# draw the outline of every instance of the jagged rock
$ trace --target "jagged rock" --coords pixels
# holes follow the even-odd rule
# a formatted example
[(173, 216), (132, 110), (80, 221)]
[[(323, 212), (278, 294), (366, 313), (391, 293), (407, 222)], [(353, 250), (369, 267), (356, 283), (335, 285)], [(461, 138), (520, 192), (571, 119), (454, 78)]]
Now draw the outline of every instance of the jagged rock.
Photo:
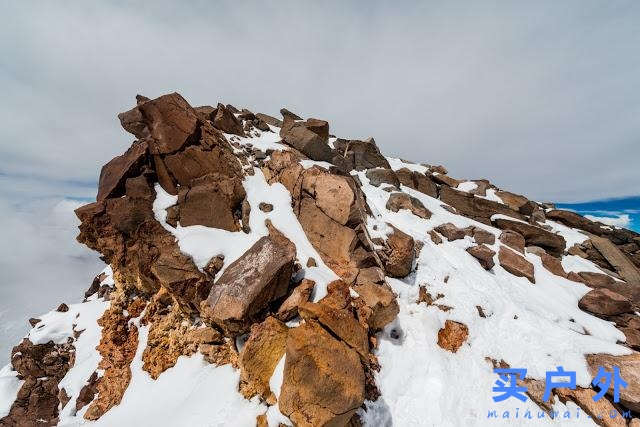
[(419, 200), (405, 193), (391, 193), (385, 208), (393, 212), (397, 212), (402, 209), (405, 209), (410, 211), (417, 216), (424, 219), (429, 219), (432, 214)]
[(584, 217), (574, 212), (563, 210), (554, 210), (546, 211), (545, 215), (548, 219), (562, 223), (570, 227), (584, 230), (598, 235), (601, 233), (600, 226)]
[(282, 127), (282, 121), (274, 117), (261, 113), (255, 113), (256, 117), (266, 123), (273, 126), (278, 127)]
[(381, 329), (394, 320), (399, 312), (399, 307), (394, 294), (388, 285), (379, 285), (371, 282), (355, 285), (354, 290), (364, 302), (364, 307), (358, 310), (358, 314), (359, 318), (365, 321), (371, 330), (376, 330)]
[(477, 244), (482, 244), (493, 245), (495, 242), (495, 236), (494, 234), (474, 226), (472, 236)]
[(519, 255), (515, 252), (501, 245), (498, 255), (500, 264), (505, 270), (514, 275), (520, 277), (526, 277), (530, 282), (535, 284), (534, 267), (532, 264), (523, 257)]
[(299, 305), (298, 310), (301, 317), (307, 321), (315, 320), (328, 329), (348, 345), (360, 354), (362, 358), (366, 360), (369, 352), (367, 332), (361, 324), (356, 320), (348, 309), (338, 309), (322, 302), (318, 303), (304, 302)]
[(260, 239), (244, 254), (228, 266), (222, 275), (212, 287), (208, 297), (201, 305), (201, 312), (204, 317), (232, 333), (246, 329), (246, 325), (249, 318), (263, 309), (273, 300), (283, 297), (286, 293), (293, 270), (293, 266), (296, 256), (296, 249), (294, 244), (285, 237), (276, 233), (273, 233)]
[(615, 269), (625, 281), (636, 286), (640, 286), (640, 271), (610, 240), (596, 236), (592, 236), (591, 239), (593, 245), (602, 255)]
[(595, 289), (590, 291), (580, 299), (578, 306), (583, 310), (596, 314), (607, 316), (611, 316), (634, 311), (633, 310), (631, 302), (623, 296), (605, 288)]
[(396, 175), (401, 184), (421, 192), (434, 198), (438, 198), (438, 190), (437, 186), (430, 178), (419, 172), (410, 170), (406, 168), (403, 168), (395, 172)]
[(414, 258), (414, 249), (415, 243), (413, 238), (395, 227), (393, 232), (387, 239), (386, 243), (389, 249), (385, 258), (385, 269), (387, 274), (392, 277), (397, 277), (401, 278), (406, 276), (411, 272)]
[(204, 272), (208, 274), (211, 279), (214, 279), (218, 272), (223, 268), (224, 264), (224, 255), (218, 255), (211, 258), (207, 265), (203, 269)]
[(310, 427), (322, 425), (344, 426), (364, 401), (365, 395), (365, 375), (357, 353), (345, 344), (335, 339), (315, 322), (310, 322), (290, 330), (287, 337), (284, 376), (279, 402), (279, 410), (291, 419), (299, 427)]
[(371, 185), (378, 187), (382, 184), (388, 184), (398, 188), (400, 187), (400, 182), (394, 171), (390, 169), (377, 168), (367, 170), (366, 175)]
[(296, 287), (279, 308), (276, 315), (280, 320), (285, 321), (291, 320), (298, 315), (298, 309), (299, 305), (309, 300), (315, 285), (314, 281), (307, 279), (303, 279), (301, 283)]
[(41, 319), (37, 318), (30, 318), (28, 321), (31, 326), (34, 327), (39, 323), (41, 322)]
[(568, 275), (565, 271), (560, 259), (552, 256), (548, 254), (544, 249), (537, 246), (527, 246), (525, 250), (529, 253), (533, 253), (540, 256), (543, 266), (546, 269), (552, 273), (558, 276), (566, 278)]
[(456, 353), (458, 350), (466, 340), (468, 336), (468, 330), (467, 326), (461, 323), (446, 319), (444, 328), (441, 328), (438, 333), (438, 345), (444, 349)]
[(380, 283), (384, 282), (385, 278), (385, 273), (381, 268), (377, 267), (371, 267), (367, 268), (360, 269), (360, 270), (356, 279), (356, 284), (373, 283)]
[(259, 209), (264, 212), (267, 213), (272, 211), (273, 209), (273, 205), (268, 203), (262, 202), (259, 205)]
[[(625, 388), (620, 387), (620, 402), (626, 407), (636, 412), (640, 412), (640, 353), (634, 351), (631, 355), (617, 356), (602, 354), (587, 355), (586, 358), (589, 370), (593, 377), (597, 374), (599, 366), (612, 373), (614, 366), (620, 368), (620, 375), (629, 385)], [(611, 395), (613, 388), (609, 388), (607, 394)]]
[(340, 168), (344, 172), (349, 172), (352, 170), (360, 171), (369, 169), (380, 168), (391, 169), (387, 160), (380, 152), (373, 138), (369, 138), (366, 141), (338, 139), (334, 142), (335, 150), (334, 156), (331, 162)]
[(498, 218), (493, 221), (496, 226), (501, 229), (514, 231), (522, 235), (525, 240), (527, 246), (538, 246), (544, 248), (549, 254), (560, 257), (564, 252), (566, 245), (565, 239), (561, 236), (550, 232), (539, 227), (517, 221), (510, 220), (502, 218)]
[(196, 131), (198, 121), (196, 111), (178, 93), (173, 93), (140, 103), (131, 110), (118, 115), (123, 128), (141, 140), (148, 138), (149, 147), (151, 154), (167, 154), (180, 150)]
[(450, 223), (444, 223), (434, 228), (434, 230), (441, 234), (450, 241), (454, 241), (456, 240), (463, 239), (466, 235), (465, 230), (458, 228), (454, 224)]
[(493, 259), (495, 252), (488, 247), (484, 245), (477, 245), (466, 249), (467, 252), (478, 260), (481, 266), (486, 270), (492, 269), (495, 264)]
[(430, 237), (430, 238), (434, 244), (440, 244), (442, 243), (442, 239), (434, 230), (430, 230), (428, 233)]
[(285, 108), (281, 108), (280, 111), (280, 112), (284, 119), (289, 118), (293, 120), (302, 120), (302, 118), (301, 117)]
[(509, 230), (503, 230), (500, 235), (499, 238), (500, 241), (511, 248), (516, 250), (521, 253), (524, 253), (525, 244), (526, 244), (524, 237), (519, 233), (515, 231)]
[(486, 224), (491, 225), (490, 219), (493, 214), (503, 214), (517, 219), (526, 220), (524, 216), (505, 205), (494, 201), (474, 196), (473, 194), (453, 189), (447, 186), (442, 186), (439, 193), (440, 199), (445, 203), (455, 208), (461, 214), (470, 218)]
[(496, 194), (505, 204), (515, 211), (517, 211), (529, 201), (526, 197), (513, 193), (506, 191), (497, 191)]
[(453, 188), (457, 187), (461, 182), (461, 181), (455, 179), (445, 174), (435, 173), (431, 175), (431, 179), (437, 183), (446, 186)]
[(610, 401), (604, 398), (595, 401), (593, 397), (597, 394), (593, 389), (577, 387), (575, 390), (564, 388), (560, 388), (553, 390), (559, 398), (561, 402), (566, 403), (569, 399), (576, 404), (597, 423), (604, 427), (626, 427), (626, 422), (621, 415), (611, 418), (610, 414), (617, 413), (616, 409)]
[(275, 397), (269, 388), (269, 381), (276, 366), (285, 352), (285, 347), (288, 330), (287, 326), (273, 317), (268, 317), (261, 323), (252, 325), (250, 334), (239, 356), (240, 374), (241, 378), (240, 385), (240, 390), (247, 399), (259, 394), (267, 402), (275, 403)]
[(68, 312), (69, 308), (67, 304), (65, 303), (61, 303), (56, 310), (58, 312)]
[[(238, 160), (233, 154), (230, 148), (225, 145), (216, 145), (210, 150), (204, 148), (200, 146), (190, 146), (177, 153), (166, 156), (163, 161), (164, 166), (171, 175), (167, 179), (173, 182), (171, 177), (175, 178), (175, 182), (183, 186), (191, 186), (195, 185), (197, 180), (210, 174), (208, 181), (220, 181), (219, 177), (234, 178), (229, 182), (235, 185), (240, 185), (234, 181), (239, 180), (243, 176), (241, 165)], [(169, 192), (161, 180), (160, 184)]]
[(178, 202), (180, 207), (179, 220), (181, 226), (202, 225), (208, 227), (223, 229), (229, 231), (238, 231), (240, 227), (238, 222), (234, 216), (234, 212), (238, 210), (244, 196), (244, 192), (240, 180), (228, 179), (224, 180), (205, 183), (180, 191)]
[(218, 103), (215, 113), (212, 119), (213, 124), (216, 128), (221, 130), (226, 133), (239, 135), (240, 136), (244, 136), (244, 132), (242, 127), (242, 123), (237, 119), (233, 113), (222, 104)]
[(640, 304), (640, 289), (636, 286), (628, 284), (624, 282), (617, 281), (612, 277), (606, 274), (593, 272), (580, 272), (578, 275), (580, 281), (593, 288), (605, 288), (624, 296), (630, 300), (633, 304)]
[(323, 127), (318, 124), (317, 119), (310, 119), (305, 122), (296, 121), (286, 114), (280, 132), (280, 136), (285, 143), (291, 146), (313, 160), (330, 162), (334, 156), (334, 152), (328, 145), (328, 124), (326, 125), (327, 129), (327, 134), (325, 138), (324, 133), (319, 130)]
[(302, 181), (302, 189), (312, 196), (317, 207), (324, 213), (339, 224), (344, 226), (348, 222), (351, 216), (353, 205), (355, 201), (355, 195), (350, 182), (349, 178), (331, 174), (315, 169), (305, 174)]
[(140, 168), (145, 161), (148, 147), (145, 141), (135, 143), (123, 154), (116, 157), (103, 166), (99, 178), (97, 200), (101, 201), (109, 197), (118, 197), (124, 194), (126, 179), (139, 173)]

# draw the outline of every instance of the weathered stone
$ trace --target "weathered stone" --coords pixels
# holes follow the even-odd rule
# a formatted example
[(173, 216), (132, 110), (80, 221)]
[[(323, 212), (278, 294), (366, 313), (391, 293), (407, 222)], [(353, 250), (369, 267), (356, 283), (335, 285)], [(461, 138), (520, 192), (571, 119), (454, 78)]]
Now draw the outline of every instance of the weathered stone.
[(336, 340), (318, 324), (311, 322), (290, 330), (287, 338), (284, 377), (279, 402), (279, 410), (291, 419), (295, 425), (302, 427), (327, 426), (344, 426), (364, 401), (365, 395), (365, 375), (357, 353), (346, 345)]
[[(620, 371), (620, 375), (629, 385), (625, 388), (619, 388), (620, 398), (620, 402), (626, 407), (636, 412), (640, 412), (640, 353), (634, 351), (631, 355), (617, 356), (602, 354), (587, 355), (586, 357), (589, 370), (592, 376), (596, 375), (600, 366), (609, 372), (613, 372), (613, 367), (618, 367)], [(607, 394), (611, 395), (613, 391), (613, 387), (609, 387)]]
[(303, 279), (301, 283), (296, 287), (279, 308), (276, 315), (280, 320), (285, 321), (291, 320), (298, 315), (298, 309), (299, 305), (309, 300), (315, 285), (314, 281), (307, 279)]
[(584, 217), (574, 212), (563, 210), (554, 210), (556, 209), (545, 212), (547, 218), (564, 224), (570, 227), (584, 230), (598, 235), (602, 233), (600, 226)]
[(529, 201), (526, 197), (513, 193), (506, 191), (496, 191), (496, 194), (503, 202), (505, 204), (515, 211), (517, 211)]
[(486, 270), (492, 269), (495, 264), (493, 259), (495, 252), (488, 247), (484, 245), (479, 245), (467, 248), (467, 252), (478, 260), (481, 266)]
[(446, 319), (444, 328), (441, 328), (438, 333), (438, 345), (444, 349), (456, 353), (458, 350), (466, 340), (468, 336), (468, 330), (467, 326), (461, 323)]
[(268, 317), (261, 323), (252, 325), (250, 334), (239, 355), (240, 375), (240, 390), (247, 399), (259, 394), (262, 399), (275, 403), (275, 397), (269, 388), (269, 381), (277, 364), (285, 353), (285, 347), (288, 330), (287, 326), (273, 317)]
[(397, 212), (402, 209), (405, 209), (410, 211), (417, 216), (424, 219), (429, 219), (432, 214), (419, 200), (405, 193), (398, 192), (390, 194), (386, 207), (387, 209), (393, 212)]
[(406, 168), (403, 168), (395, 172), (395, 173), (401, 184), (421, 192), (431, 197), (436, 198), (438, 197), (438, 190), (437, 186), (430, 178), (419, 172), (410, 170)]
[(464, 230), (457, 227), (451, 223), (444, 223), (434, 228), (435, 232), (436, 231), (445, 237), (450, 241), (454, 241), (456, 240), (463, 239), (466, 235)]
[(446, 186), (442, 186), (439, 193), (440, 199), (445, 203), (455, 208), (460, 214), (479, 221), (486, 224), (491, 225), (490, 219), (493, 214), (503, 214), (517, 219), (526, 220), (524, 216), (501, 203), (474, 196), (473, 194), (456, 190)]
[(331, 161), (334, 156), (333, 150), (327, 145), (328, 135), (326, 139), (317, 132), (317, 126), (314, 121), (300, 122), (296, 121), (285, 115), (283, 125), (280, 131), (280, 136), (284, 142), (302, 153), (312, 160), (321, 161)]
[(524, 253), (525, 244), (526, 244), (524, 237), (519, 233), (515, 231), (509, 230), (503, 230), (499, 237), (500, 241), (511, 248), (516, 250), (520, 252), (520, 253)]
[(229, 332), (234, 333), (245, 329), (249, 318), (263, 309), (272, 301), (282, 297), (286, 293), (293, 270), (293, 266), (296, 256), (296, 249), (294, 244), (282, 235), (273, 233), (260, 239), (238, 259), (229, 265), (218, 280), (212, 287), (208, 297), (201, 305), (201, 312), (205, 318), (217, 324)]
[[(194, 225), (199, 225), (231, 231), (238, 231), (240, 227), (238, 222), (234, 216), (234, 211), (238, 210), (239, 206), (238, 200), (230, 200), (222, 187), (225, 183), (214, 182), (195, 186), (180, 192), (180, 196), (178, 201), (180, 208), (180, 225), (184, 227)], [(235, 188), (241, 188), (240, 181), (228, 184)], [(242, 190), (240, 194), (245, 193)]]
[(206, 150), (199, 146), (190, 146), (181, 152), (166, 156), (163, 161), (167, 169), (175, 179), (177, 183), (183, 186), (193, 186), (198, 179), (208, 175), (212, 175), (211, 179), (207, 179), (208, 182), (219, 180), (218, 176), (226, 178), (234, 178), (239, 179), (242, 175), (241, 165), (238, 160), (231, 151), (218, 145), (210, 150)]
[(354, 288), (355, 291), (364, 302), (366, 310), (358, 310), (359, 317), (366, 322), (370, 329), (375, 330), (381, 329), (394, 320), (399, 312), (399, 307), (394, 294), (388, 285), (380, 285), (370, 282), (357, 285)]
[(236, 118), (234, 114), (222, 104), (218, 103), (215, 113), (212, 119), (213, 124), (216, 128), (221, 130), (226, 133), (231, 134), (235, 134), (240, 136), (244, 136), (244, 132), (242, 127), (242, 123)]
[(371, 185), (378, 187), (382, 184), (388, 184), (398, 188), (400, 187), (400, 182), (394, 171), (390, 169), (377, 168), (367, 170), (366, 175)]
[(261, 113), (255, 113), (256, 117), (266, 123), (273, 126), (278, 127), (282, 127), (282, 121), (274, 117)]
[(633, 285), (640, 286), (640, 271), (624, 254), (621, 250), (609, 240), (598, 236), (592, 236), (591, 240), (594, 246), (602, 255), (615, 269), (626, 282)]
[(626, 427), (626, 422), (620, 414), (612, 418), (610, 415), (618, 412), (609, 400), (603, 398), (596, 401), (595, 398), (596, 393), (593, 389), (577, 387), (575, 390), (564, 388), (560, 388), (553, 390), (559, 398), (561, 402), (565, 403), (569, 400), (575, 403), (599, 425), (606, 427)]
[(340, 168), (342, 171), (347, 173), (353, 170), (359, 171), (381, 167), (382, 168), (391, 169), (387, 160), (380, 152), (373, 138), (369, 138), (366, 141), (338, 139), (334, 142), (335, 150), (334, 156), (331, 162)]
[(495, 242), (495, 235), (492, 233), (481, 229), (477, 227), (474, 227), (472, 236), (477, 244), (482, 244), (493, 245)]
[(377, 267), (371, 267), (367, 268), (360, 269), (358, 275), (356, 279), (356, 284), (373, 283), (380, 283), (384, 282), (385, 278), (384, 272), (381, 268)]
[(350, 183), (349, 178), (318, 171), (318, 173), (306, 173), (302, 181), (302, 189), (309, 193), (314, 199), (316, 205), (322, 212), (341, 225), (345, 225), (349, 221), (355, 199), (355, 195)]
[(534, 268), (533, 264), (532, 264), (523, 257), (519, 255), (515, 252), (501, 245), (498, 256), (500, 264), (505, 270), (514, 275), (520, 277), (526, 277), (531, 283), (535, 283)]
[(431, 175), (431, 179), (437, 183), (446, 186), (453, 188), (455, 188), (462, 182), (444, 174), (435, 173)]
[(442, 239), (434, 230), (430, 230), (428, 233), (431, 239), (434, 244), (440, 244), (442, 243)]
[(124, 194), (125, 190), (125, 183), (126, 179), (139, 174), (142, 164), (146, 161), (147, 147), (147, 142), (136, 142), (123, 154), (114, 158), (102, 168), (99, 179), (98, 188), (97, 200), (101, 201), (109, 197), (118, 197)]
[(405, 233), (395, 228), (394, 227), (394, 232), (389, 236), (386, 243), (390, 251), (386, 254), (385, 265), (386, 272), (389, 276), (402, 278), (408, 275), (412, 269), (414, 257), (414, 247), (415, 243), (413, 238)]
[(632, 312), (633, 308), (631, 302), (623, 296), (605, 288), (595, 289), (590, 291), (580, 299), (578, 305), (580, 309), (596, 314), (606, 316), (611, 316), (628, 312)]
[(549, 254), (560, 257), (564, 252), (566, 245), (565, 239), (561, 236), (550, 232), (539, 227), (528, 224), (518, 221), (511, 220), (503, 218), (496, 218), (493, 222), (499, 229), (514, 231), (522, 235), (525, 240), (527, 246), (538, 246), (544, 248)]

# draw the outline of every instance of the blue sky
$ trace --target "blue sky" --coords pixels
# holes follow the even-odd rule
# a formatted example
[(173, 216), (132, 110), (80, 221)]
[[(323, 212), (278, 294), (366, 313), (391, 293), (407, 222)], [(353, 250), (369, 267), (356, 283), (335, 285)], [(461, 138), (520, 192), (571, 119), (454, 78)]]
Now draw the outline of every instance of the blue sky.
[(578, 203), (558, 204), (556, 207), (573, 210), (581, 214), (597, 220), (631, 229), (640, 233), (640, 196), (626, 198), (601, 200)]

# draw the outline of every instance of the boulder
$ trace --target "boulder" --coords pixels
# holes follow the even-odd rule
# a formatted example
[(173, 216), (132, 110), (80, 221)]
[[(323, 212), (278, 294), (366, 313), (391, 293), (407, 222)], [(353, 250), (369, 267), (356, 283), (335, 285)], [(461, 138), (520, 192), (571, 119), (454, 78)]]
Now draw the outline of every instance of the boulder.
[(283, 381), (279, 401), (279, 408), (282, 413), (289, 417), (294, 424), (301, 427), (328, 426), (344, 426), (365, 400), (365, 374), (357, 353), (345, 344), (335, 339), (317, 323), (309, 322), (289, 331), (286, 344), (286, 355)]
[[(201, 225), (214, 228), (222, 229), (233, 232), (240, 229), (238, 222), (234, 216), (234, 211), (238, 210), (239, 204), (237, 200), (231, 200), (228, 198), (245, 193), (241, 185), (236, 185), (229, 183), (232, 189), (237, 188), (242, 191), (237, 193), (227, 192), (229, 195), (225, 194), (224, 183), (218, 182), (211, 182), (185, 189), (180, 191), (178, 203), (179, 205), (179, 221), (181, 226)], [(241, 182), (236, 181), (237, 184)]]
[(547, 254), (545, 250), (539, 247), (535, 246), (529, 246), (525, 249), (530, 253), (533, 253), (540, 256), (542, 263), (543, 267), (552, 273), (558, 276), (566, 278), (568, 275), (565, 271), (562, 265), (561, 259), (552, 256)]
[(358, 314), (360, 319), (365, 321), (371, 330), (379, 330), (394, 320), (399, 312), (399, 307), (394, 294), (388, 285), (380, 285), (369, 282), (367, 283), (359, 284), (354, 287), (354, 291), (357, 293), (364, 303), (364, 307), (358, 310)]
[(503, 202), (505, 204), (515, 211), (519, 211), (521, 207), (525, 205), (529, 201), (526, 197), (513, 193), (507, 191), (503, 191), (499, 190), (500, 191), (496, 191), (496, 194)]
[(466, 249), (467, 252), (479, 261), (480, 265), (486, 270), (492, 269), (495, 264), (493, 259), (495, 252), (488, 247), (484, 245), (477, 245)]
[(591, 239), (593, 245), (607, 261), (607, 262), (613, 266), (618, 273), (627, 283), (640, 286), (640, 271), (619, 248), (606, 238), (596, 236), (592, 236)]
[(123, 128), (140, 139), (150, 138), (148, 141), (151, 154), (168, 154), (180, 150), (195, 133), (197, 128), (198, 120), (195, 110), (178, 93), (171, 93), (152, 100), (148, 100), (140, 103), (131, 110), (118, 115)]
[(345, 225), (349, 221), (355, 199), (355, 195), (350, 182), (350, 178), (318, 171), (314, 171), (305, 174), (302, 181), (302, 189), (311, 195), (314, 199), (316, 205), (322, 212), (341, 225)]
[[(640, 353), (634, 351), (632, 354), (621, 356), (616, 356), (605, 354), (601, 354), (587, 355), (586, 358), (589, 370), (592, 376), (596, 375), (600, 366), (609, 372), (613, 372), (613, 367), (618, 367), (620, 371), (620, 375), (629, 385), (625, 388), (619, 388), (620, 398), (620, 402), (626, 407), (636, 412), (640, 412)], [(612, 395), (614, 389), (610, 388), (607, 394)]]
[(414, 258), (414, 249), (415, 243), (413, 238), (400, 230), (394, 228), (394, 232), (389, 236), (386, 242), (389, 249), (386, 255), (384, 264), (387, 275), (400, 278), (407, 276), (411, 272)]
[(633, 308), (631, 302), (623, 296), (605, 288), (595, 289), (590, 291), (581, 298), (578, 304), (579, 308), (594, 314), (606, 316), (610, 316), (632, 312)]
[(462, 182), (444, 174), (435, 173), (431, 175), (431, 179), (437, 183), (446, 186), (453, 188), (455, 188)]
[(388, 184), (398, 188), (400, 187), (400, 182), (394, 171), (390, 169), (377, 168), (367, 170), (366, 175), (371, 185), (378, 187), (382, 184)]
[(387, 160), (380, 152), (373, 138), (369, 138), (366, 141), (338, 139), (334, 142), (335, 150), (334, 156), (331, 162), (340, 168), (342, 171), (347, 173), (353, 170), (359, 171), (381, 167), (382, 168), (391, 169)]
[(446, 319), (444, 328), (441, 328), (438, 333), (438, 340), (437, 342), (440, 347), (451, 352), (456, 353), (468, 337), (468, 327), (461, 323)]
[(559, 257), (563, 255), (566, 245), (564, 237), (550, 232), (539, 227), (518, 221), (511, 220), (503, 218), (496, 218), (493, 222), (497, 227), (503, 230), (509, 230), (514, 231), (520, 234), (524, 237), (527, 246), (538, 246), (543, 248), (551, 255)]
[(207, 150), (199, 146), (190, 146), (181, 152), (166, 156), (163, 161), (164, 166), (170, 176), (174, 178), (176, 183), (182, 186), (191, 186), (195, 184), (198, 179), (202, 179), (209, 180), (209, 177), (222, 177), (231, 178), (235, 177), (239, 178), (243, 176), (241, 165), (230, 149), (220, 146)]
[(511, 248), (516, 250), (520, 252), (520, 253), (524, 253), (525, 244), (526, 244), (524, 237), (519, 233), (515, 231), (507, 230), (503, 230), (499, 237), (500, 241)]
[(445, 237), (450, 241), (453, 241), (465, 238), (466, 234), (464, 230), (457, 227), (451, 223), (444, 223), (434, 228), (435, 232), (436, 231)]
[(280, 111), (280, 112), (284, 119), (289, 118), (293, 120), (302, 120), (302, 118), (301, 117), (285, 108), (281, 108)]
[(219, 103), (212, 119), (213, 126), (222, 131), (229, 134), (233, 134), (241, 136), (244, 136), (244, 133), (241, 121), (228, 109), (224, 105)]
[(318, 134), (318, 125), (314, 119), (309, 119), (314, 121), (301, 122), (295, 121), (288, 116), (285, 116), (283, 125), (280, 131), (280, 136), (284, 142), (302, 153), (312, 160), (330, 162), (334, 156), (334, 151), (327, 145), (328, 139)]
[(432, 214), (419, 200), (405, 193), (398, 192), (390, 194), (386, 206), (387, 209), (393, 212), (397, 212), (400, 210), (405, 209), (410, 211), (417, 216), (424, 219), (429, 219)]
[(266, 307), (272, 301), (282, 297), (286, 294), (293, 271), (293, 264), (296, 258), (296, 249), (294, 244), (285, 237), (276, 233), (273, 233), (260, 239), (238, 259), (229, 265), (218, 280), (212, 287), (207, 299), (201, 303), (201, 314), (210, 321), (217, 324), (230, 333), (235, 333), (246, 329), (247, 322), (251, 317)]
[(545, 212), (546, 218), (555, 221), (559, 222), (570, 227), (588, 231), (599, 236), (602, 232), (601, 227), (596, 223), (574, 212), (563, 210), (558, 210), (554, 209), (549, 211)]
[(102, 168), (99, 179), (98, 188), (97, 200), (101, 201), (109, 197), (118, 197), (124, 194), (125, 190), (125, 181), (129, 178), (139, 174), (142, 164), (145, 162), (148, 148), (147, 143), (143, 142), (136, 142), (123, 154), (114, 158)]
[(266, 123), (273, 126), (278, 127), (282, 127), (282, 121), (274, 117), (261, 113), (255, 113), (256, 117)]
[(434, 198), (438, 198), (438, 189), (436, 184), (427, 176), (419, 172), (410, 170), (406, 168), (403, 168), (395, 172), (395, 173), (401, 184), (421, 192)]
[(474, 227), (472, 236), (477, 244), (484, 244), (491, 245), (495, 244), (495, 235), (492, 233), (476, 227)]
[(578, 276), (581, 282), (592, 288), (605, 288), (624, 296), (629, 299), (632, 303), (637, 305), (640, 304), (640, 288), (637, 286), (631, 285), (627, 283), (615, 280), (614, 278), (606, 274), (593, 272), (579, 272)]
[(285, 321), (291, 320), (298, 315), (298, 308), (300, 304), (309, 301), (310, 298), (315, 285), (314, 281), (307, 279), (303, 279), (301, 283), (297, 286), (287, 298), (280, 306), (276, 315), (280, 320)]
[(501, 203), (474, 196), (473, 194), (453, 189), (445, 185), (440, 188), (439, 196), (442, 201), (456, 209), (458, 213), (486, 224), (491, 225), (490, 219), (493, 214), (502, 214), (522, 220), (527, 219), (523, 215), (511, 209), (507, 206)]
[(600, 425), (604, 427), (626, 427), (626, 421), (619, 415), (612, 418), (609, 414), (614, 414), (618, 412), (611, 402), (605, 398), (600, 399), (596, 401), (594, 398), (596, 393), (593, 389), (578, 387), (574, 390), (567, 388), (558, 388), (554, 390), (561, 402), (565, 403), (569, 400), (573, 402), (577, 405), (587, 414)]
[(533, 264), (532, 264), (523, 257), (519, 255), (515, 252), (502, 245), (499, 250), (498, 258), (500, 264), (505, 270), (514, 275), (520, 277), (526, 277), (531, 283), (535, 283), (534, 268)]
[(245, 397), (249, 399), (258, 394), (263, 399), (275, 404), (275, 397), (270, 389), (269, 382), (275, 368), (284, 354), (288, 329), (286, 325), (273, 317), (268, 317), (261, 323), (252, 325), (250, 334), (240, 353), (238, 361), (240, 368), (240, 390)]

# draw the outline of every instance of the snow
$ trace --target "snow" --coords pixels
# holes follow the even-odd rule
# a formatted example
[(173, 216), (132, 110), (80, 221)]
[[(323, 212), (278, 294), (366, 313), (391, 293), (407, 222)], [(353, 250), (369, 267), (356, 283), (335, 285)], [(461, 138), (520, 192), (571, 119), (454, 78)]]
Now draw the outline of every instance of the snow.
[(402, 160), (402, 159), (390, 157), (386, 157), (386, 158), (390, 165), (392, 170), (396, 171), (401, 169), (406, 168), (412, 171), (416, 171), (422, 173), (428, 172), (428, 168), (425, 166), (413, 163), (409, 163)]
[(470, 192), (478, 188), (478, 184), (472, 181), (464, 181), (459, 184), (456, 188), (458, 190), (466, 192)]
[[(199, 225), (184, 227), (179, 225), (175, 228), (166, 223), (166, 208), (177, 202), (177, 196), (172, 196), (165, 192), (159, 184), (155, 185), (156, 195), (153, 206), (156, 219), (177, 238), (179, 247), (182, 252), (192, 257), (197, 266), (202, 269), (212, 257), (221, 254), (225, 257), (224, 267), (218, 274), (218, 278), (230, 264), (246, 252), (260, 238), (269, 234), (265, 222), (268, 218), (274, 226), (296, 245), (297, 257), (301, 265), (305, 266), (309, 257), (314, 257), (317, 267), (305, 267), (298, 272), (298, 278), (308, 278), (316, 281), (314, 293), (314, 302), (326, 295), (326, 285), (339, 277), (326, 266), (307, 238), (291, 207), (291, 195), (281, 183), (268, 184), (261, 170), (256, 167), (254, 175), (246, 177), (243, 183), (251, 209), (249, 224), (251, 232), (247, 234), (241, 231), (233, 232)], [(273, 205), (272, 212), (264, 212), (258, 208), (261, 201)]]
[(476, 197), (478, 197), (504, 204), (503, 200), (496, 194), (496, 190), (492, 188), (486, 190), (486, 195), (484, 196), (480, 195), (476, 195)]
[(135, 356), (131, 364), (132, 378), (120, 404), (114, 407), (102, 416), (94, 425), (101, 426), (130, 426), (139, 425), (168, 426), (182, 425), (187, 426), (241, 426), (254, 427), (258, 415), (265, 412), (266, 407), (256, 399), (246, 400), (237, 392), (239, 373), (231, 365), (215, 366), (205, 361), (202, 355), (198, 353), (190, 357), (180, 356), (175, 366), (164, 372), (157, 380), (153, 380), (148, 373), (142, 370), (142, 354), (146, 346), (148, 335), (148, 326), (139, 326), (139, 345)]
[(281, 151), (285, 151), (289, 149), (287, 145), (280, 143), (281, 139), (279, 135), (279, 128), (273, 126), (269, 126), (273, 132), (264, 132), (258, 131), (261, 135), (252, 137), (242, 137), (232, 134), (224, 134), (228, 141), (239, 143), (239, 144), (245, 146), (249, 146), (264, 152), (268, 150)]
[(17, 378), (17, 372), (13, 371), (10, 365), (5, 365), (0, 371), (0, 419), (7, 415), (11, 407), (17, 396), (17, 394), (24, 381)]
[(563, 268), (567, 273), (572, 272), (578, 273), (581, 272), (585, 272), (604, 273), (600, 268), (593, 263), (581, 257), (574, 255), (564, 255), (561, 261)]
[(566, 241), (566, 248), (568, 249), (577, 244), (581, 244), (589, 238), (586, 234), (557, 222), (549, 220), (546, 220), (545, 225), (551, 226), (551, 231), (564, 237)]
[(308, 159), (304, 159), (300, 161), (300, 163), (304, 169), (308, 169), (314, 166), (318, 166), (328, 170), (335, 165), (332, 165), (332, 164), (325, 161), (316, 161)]
[[(511, 275), (497, 264), (491, 271), (486, 271), (464, 250), (473, 244), (471, 237), (435, 245), (426, 234), (435, 225), (450, 222), (459, 227), (477, 226), (498, 235), (497, 229), (451, 213), (440, 207), (441, 201), (406, 187), (401, 189), (420, 200), (433, 214), (429, 220), (420, 219), (407, 211), (389, 212), (385, 207), (389, 194), (371, 185), (364, 173), (358, 173), (375, 220), (388, 222), (425, 244), (416, 263), (416, 271), (403, 280), (386, 278), (397, 294), (400, 310), (399, 317), (380, 334), (380, 344), (376, 353), (382, 368), (376, 377), (382, 397), (376, 402), (366, 402), (370, 412), (364, 415), (367, 425), (399, 425), (405, 426), (424, 425), (425, 420), (434, 425), (482, 425), (488, 410), (517, 405), (522, 412), (528, 408), (535, 414), (539, 409), (533, 402), (495, 404), (491, 399), (491, 388), (497, 377), (484, 357), (506, 361), (511, 367), (526, 368), (530, 378), (544, 379), (546, 371), (562, 366), (566, 369), (576, 371), (578, 385), (586, 386), (591, 380), (583, 354), (593, 353), (627, 354), (631, 351), (615, 343), (625, 337), (610, 323), (578, 310), (577, 302), (590, 288), (554, 275), (544, 268), (538, 255), (527, 254), (526, 258), (535, 265), (536, 284), (531, 284), (527, 279)], [(455, 355), (437, 346), (437, 334), (447, 319), (464, 323), (469, 329), (469, 338)], [(416, 304), (420, 284), (426, 286), (429, 293), (445, 295), (437, 303), (453, 307), (448, 313), (424, 304)], [(475, 306), (481, 306), (488, 317), (481, 319)], [(500, 241), (491, 246), (497, 251)]]

